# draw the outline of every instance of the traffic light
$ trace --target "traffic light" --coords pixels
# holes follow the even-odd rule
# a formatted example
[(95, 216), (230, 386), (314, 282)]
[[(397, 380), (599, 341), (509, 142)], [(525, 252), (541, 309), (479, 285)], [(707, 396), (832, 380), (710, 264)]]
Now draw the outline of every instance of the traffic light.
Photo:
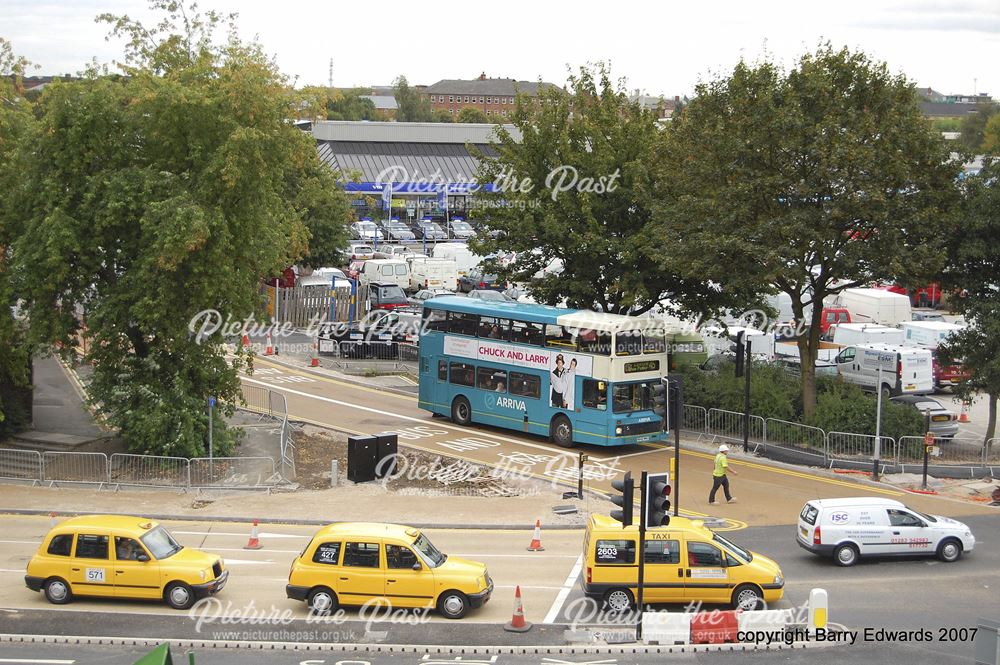
[(745, 331), (739, 331), (737, 335), (735, 347), (735, 377), (738, 378), (744, 376), (746, 351), (744, 342), (745, 336)]
[(614, 480), (611, 484), (613, 489), (621, 494), (611, 495), (611, 501), (622, 509), (611, 511), (610, 516), (614, 519), (622, 523), (623, 527), (627, 527), (633, 525), (634, 482), (631, 476), (631, 472), (627, 472), (622, 480)]
[(654, 413), (662, 419), (664, 431), (668, 429), (667, 406), (667, 402), (668, 396), (666, 379), (663, 379), (653, 384), (652, 396), (653, 408)]
[(647, 528), (670, 525), (670, 511), (671, 506), (670, 497), (672, 488), (669, 473), (661, 473), (657, 474), (648, 474), (646, 492), (646, 524)]

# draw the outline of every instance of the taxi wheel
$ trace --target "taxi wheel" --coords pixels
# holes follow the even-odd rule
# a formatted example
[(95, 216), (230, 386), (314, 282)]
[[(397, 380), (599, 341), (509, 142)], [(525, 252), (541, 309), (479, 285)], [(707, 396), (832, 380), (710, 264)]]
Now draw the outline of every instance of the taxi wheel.
[(463, 593), (453, 590), (444, 592), (439, 598), (438, 603), (438, 611), (445, 617), (449, 619), (460, 619), (465, 616), (469, 608), (469, 603), (467, 598)]
[(181, 610), (187, 609), (194, 603), (195, 597), (191, 588), (186, 584), (182, 582), (175, 582), (168, 585), (165, 591), (164, 596), (166, 602), (171, 608)]
[(317, 587), (311, 591), (308, 597), (308, 604), (311, 610), (316, 614), (323, 615), (330, 614), (336, 611), (339, 606), (336, 594), (332, 591), (324, 587)]
[(853, 566), (857, 561), (859, 556), (857, 548), (850, 544), (845, 544), (836, 548), (834, 552), (834, 560), (839, 566), (846, 567)]
[(454, 423), (458, 425), (465, 426), (471, 424), (471, 407), (467, 399), (463, 396), (457, 396), (453, 402), (451, 412), (451, 418)]
[(625, 612), (631, 610), (634, 606), (634, 600), (630, 590), (623, 588), (616, 588), (608, 591), (604, 597), (604, 601), (607, 607), (613, 612)]
[(960, 557), (962, 552), (962, 548), (959, 542), (953, 539), (949, 539), (942, 542), (939, 546), (937, 551), (937, 555), (940, 560), (946, 562), (952, 562), (957, 561)]
[(44, 591), (46, 599), (53, 604), (66, 604), (72, 600), (72, 593), (68, 584), (63, 580), (59, 578), (52, 578), (47, 580), (44, 586)]
[(755, 585), (746, 584), (738, 586), (734, 591), (732, 598), (732, 608), (747, 611), (763, 609), (764, 601), (760, 590)]
[(553, 441), (559, 446), (567, 448), (573, 447), (573, 436), (572, 425), (568, 418), (563, 415), (557, 415), (553, 420), (551, 424), (551, 436)]

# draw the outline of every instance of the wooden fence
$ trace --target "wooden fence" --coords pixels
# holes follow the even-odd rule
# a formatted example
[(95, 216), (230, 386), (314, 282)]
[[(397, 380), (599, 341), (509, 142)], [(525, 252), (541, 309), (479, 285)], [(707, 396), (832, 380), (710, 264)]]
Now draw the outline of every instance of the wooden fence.
[[(299, 286), (292, 288), (277, 288), (270, 286), (264, 287), (268, 305), (268, 313), (279, 323), (287, 322), (298, 328), (303, 328), (320, 321), (348, 321), (351, 293), (349, 288), (340, 288), (332, 289), (324, 284), (314, 286)], [(331, 301), (333, 305), (331, 319)]]

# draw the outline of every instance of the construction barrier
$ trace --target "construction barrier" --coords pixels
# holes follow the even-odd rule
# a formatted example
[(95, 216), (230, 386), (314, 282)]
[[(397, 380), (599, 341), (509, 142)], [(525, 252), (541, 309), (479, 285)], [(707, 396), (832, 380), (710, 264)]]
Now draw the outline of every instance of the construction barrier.
[(738, 615), (743, 612), (735, 610), (722, 611), (699, 612), (692, 615), (690, 625), (690, 644), (715, 644), (737, 642), (737, 635), (739, 628)]
[(650, 612), (645, 612), (642, 617), (642, 636), (646, 644), (671, 645), (689, 643), (691, 636), (691, 620), (694, 615), (690, 613)]

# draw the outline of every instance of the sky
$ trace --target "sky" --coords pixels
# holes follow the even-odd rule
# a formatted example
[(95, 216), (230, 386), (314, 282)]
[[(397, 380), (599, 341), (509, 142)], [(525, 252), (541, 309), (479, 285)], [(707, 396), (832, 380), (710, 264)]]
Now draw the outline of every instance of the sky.
[[(306, 0), (287, 4), (261, 0), (201, 0), (199, 9), (238, 13), (237, 29), (244, 41), (255, 38), (297, 85), (327, 85), (332, 57), (332, 82), (336, 87), (386, 85), (402, 74), (413, 84), (431, 84), (441, 79), (470, 79), (481, 75), (565, 84), (568, 70), (594, 61), (610, 61), (614, 77), (626, 77), (628, 89), (656, 95), (691, 95), (699, 81), (726, 75), (742, 58), (751, 62), (766, 59), (789, 68), (824, 41), (862, 51), (919, 85), (948, 94), (988, 93), (1000, 99), (1000, 0), (749, 0), (685, 2), (592, 1), (556, 2), (509, 0), (493, 3), (382, 1), (373, 4)], [(40, 66), (29, 71), (30, 75), (75, 74), (93, 60), (106, 64), (122, 58), (123, 41), (106, 41), (107, 25), (93, 21), (99, 13), (126, 14), (151, 26), (158, 18), (143, 0), (0, 0), (0, 36), (11, 42), (15, 53)]]

